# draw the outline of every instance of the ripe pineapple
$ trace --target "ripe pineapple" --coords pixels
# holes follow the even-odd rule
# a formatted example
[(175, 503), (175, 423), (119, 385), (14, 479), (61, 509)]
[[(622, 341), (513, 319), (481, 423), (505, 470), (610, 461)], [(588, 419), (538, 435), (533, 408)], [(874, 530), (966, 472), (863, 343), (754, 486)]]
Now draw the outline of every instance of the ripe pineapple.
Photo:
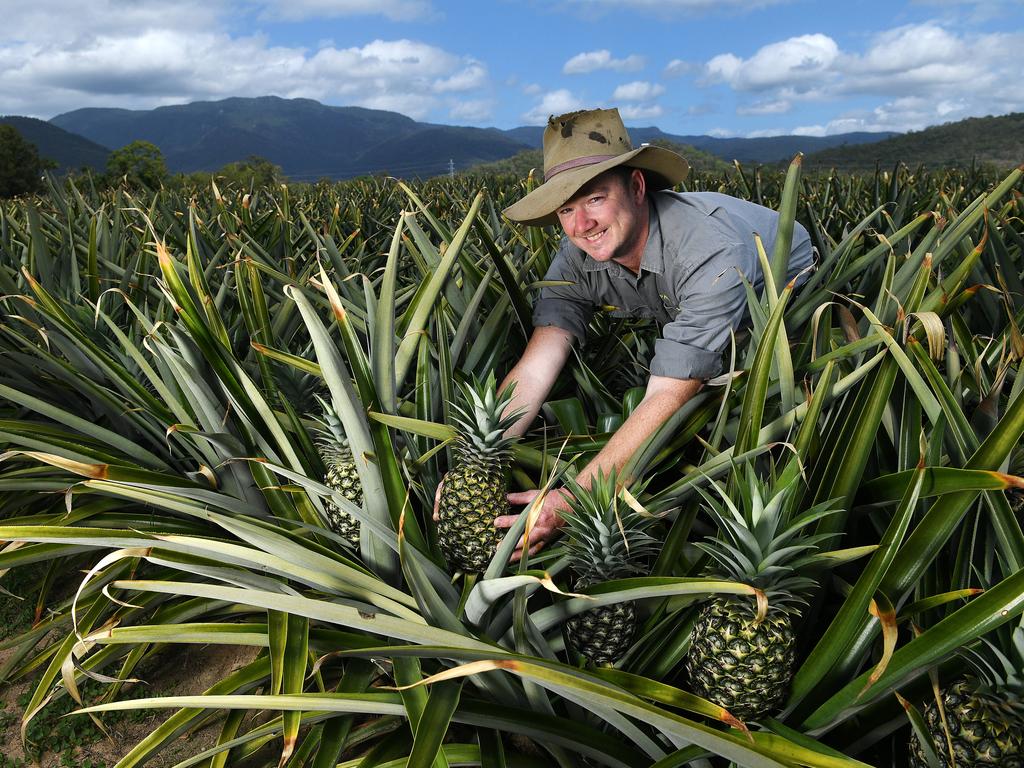
[(786, 697), (794, 663), (794, 634), (792, 620), (806, 601), (804, 595), (815, 582), (803, 574), (819, 559), (812, 553), (823, 536), (803, 536), (805, 527), (832, 512), (827, 501), (790, 520), (787, 501), (794, 486), (783, 487), (767, 498), (753, 469), (748, 466), (736, 503), (715, 483), (721, 502), (701, 490), (720, 529), (719, 537), (697, 545), (716, 561), (708, 576), (742, 582), (763, 590), (770, 605), (766, 616), (759, 622), (754, 597), (732, 596), (713, 598), (701, 611), (691, 637), (691, 643), (685, 662), (693, 692), (728, 709), (735, 716), (743, 720), (761, 718), (779, 707)]
[[(655, 519), (636, 512), (626, 504), (616, 486), (614, 473), (606, 477), (599, 473), (592, 481), (590, 489), (584, 489), (574, 482), (568, 482), (570, 512), (563, 513), (569, 566), (575, 577), (574, 589), (579, 590), (596, 584), (645, 572), (645, 558), (656, 549), (658, 542), (646, 532)], [(591, 663), (597, 665), (614, 664), (632, 644), (637, 624), (635, 605), (631, 601), (587, 610), (568, 619), (565, 629), (568, 644)]]
[[(326, 402), (318, 397), (323, 413), (323, 418), (317, 420), (321, 426), (317, 431), (316, 443), (326, 469), (324, 484), (343, 495), (347, 500), (358, 506), (362, 505), (362, 490), (355, 461), (347, 441), (340, 418)], [(358, 521), (331, 500), (325, 502), (326, 521), (329, 528), (357, 547), (359, 543), (360, 526)]]
[(438, 540), (445, 557), (464, 571), (481, 572), (490, 561), (502, 535), (492, 524), (497, 516), (510, 513), (507, 498), (510, 447), (515, 438), (505, 438), (504, 433), (521, 415), (520, 411), (502, 415), (511, 402), (513, 395), (511, 386), (496, 394), (496, 383), (492, 372), (482, 384), (474, 379), (472, 386), (460, 383), (461, 402), (451, 404), (458, 438), (454, 447), (455, 463), (445, 476), (438, 509)]
[[(982, 768), (988, 766), (1003, 768), (1024, 768), (1024, 628), (1018, 627), (1013, 634), (1008, 656), (991, 644), (987, 653), (967, 652), (963, 654), (974, 668), (977, 677), (961, 678), (940, 692), (950, 739), (948, 740), (937, 704), (933, 699), (924, 709), (924, 717), (938, 757), (940, 768), (951, 768), (949, 749), (951, 740), (956, 768)], [(909, 746), (909, 768), (927, 768), (928, 764), (923, 748), (916, 734), (912, 734)]]

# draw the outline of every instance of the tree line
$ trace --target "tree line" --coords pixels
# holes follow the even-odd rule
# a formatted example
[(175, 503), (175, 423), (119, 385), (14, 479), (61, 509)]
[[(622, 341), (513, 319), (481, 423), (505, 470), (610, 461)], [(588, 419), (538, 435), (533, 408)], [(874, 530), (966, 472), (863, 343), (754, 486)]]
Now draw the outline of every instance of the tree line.
[[(255, 155), (223, 166), (218, 171), (171, 174), (168, 169), (161, 150), (150, 142), (138, 140), (110, 152), (102, 173), (84, 169), (71, 175), (89, 175), (93, 183), (103, 187), (123, 185), (133, 188), (159, 189), (162, 185), (187, 186), (194, 184), (208, 184), (211, 177), (244, 186), (265, 187), (283, 183), (286, 178), (281, 168), (267, 159)], [(0, 125), (0, 199), (35, 194), (43, 189), (45, 173), (56, 168), (57, 163), (40, 155), (37, 147), (22, 136), (17, 129), (9, 125)]]

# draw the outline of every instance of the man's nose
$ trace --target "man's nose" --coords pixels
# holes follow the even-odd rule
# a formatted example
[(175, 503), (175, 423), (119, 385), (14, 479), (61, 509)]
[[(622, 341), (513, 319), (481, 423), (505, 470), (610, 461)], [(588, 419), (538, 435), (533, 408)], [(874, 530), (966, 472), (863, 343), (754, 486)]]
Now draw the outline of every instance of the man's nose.
[(585, 206), (578, 206), (574, 212), (574, 226), (577, 233), (587, 232), (593, 226), (594, 221), (587, 210)]

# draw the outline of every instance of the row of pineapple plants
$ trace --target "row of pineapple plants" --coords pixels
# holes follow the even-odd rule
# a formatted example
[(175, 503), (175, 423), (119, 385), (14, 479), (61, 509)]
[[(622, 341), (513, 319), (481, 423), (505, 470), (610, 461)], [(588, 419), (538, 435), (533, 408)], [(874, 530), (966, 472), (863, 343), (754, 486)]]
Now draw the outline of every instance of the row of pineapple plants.
[[(835, 238), (818, 228), (828, 271), (789, 306), (770, 295), (755, 313), (755, 334), (736, 364), (759, 374), (706, 393), (637, 462), (653, 478), (639, 498), (668, 531), (650, 576), (593, 584), (588, 563), (604, 556), (591, 545), (543, 563), (562, 589), (526, 565), (506, 576), (511, 544), (484, 543), (483, 564), (446, 566), (484, 572), (451, 584), (442, 555), (456, 551), (431, 525), (428, 512), (443, 463), (436, 446), (468, 422), (469, 405), (460, 417), (453, 380), (501, 367), (505, 340), (522, 335), (529, 280), (542, 274), (554, 237), (510, 230), (496, 219), (500, 202), (477, 200), (458, 229), (443, 223), (416, 190), (404, 190), (419, 215), (401, 214), (384, 260), (365, 239), (343, 237), (342, 216), (290, 228), (287, 197), (258, 218), (252, 198), (232, 211), (221, 194), (209, 211), (189, 210), (187, 228), (163, 225), (158, 195), (125, 251), (140, 264), (119, 290), (133, 319), (121, 336), (97, 340), (95, 317), (112, 331), (116, 321), (81, 304), (85, 282), (69, 286), (67, 271), (51, 270), (49, 285), (30, 281), (54, 214), (3, 241), (25, 245), (4, 277), (32, 307), (13, 321), (59, 342), (60, 355), (7, 324), (4, 335), (21, 360), (6, 376), (14, 407), (3, 437), (20, 450), (4, 483), (12, 510), (57, 506), (38, 492), (72, 487), (76, 518), (25, 516), (3, 530), (9, 541), (38, 541), (1, 554), (10, 563), (65, 559), (72, 548), (110, 548), (124, 554), (103, 565), (96, 577), (117, 579), (142, 545), (157, 580), (139, 592), (193, 601), (188, 618), (230, 618), (175, 628), (109, 603), (92, 579), (80, 595), (97, 614), (78, 627), (83, 638), (115, 614), (125, 626), (93, 639), (105, 646), (85, 659), (96, 670), (118, 663), (124, 678), (153, 641), (257, 642), (270, 649), (266, 691), (296, 698), (244, 695), (264, 678), (228, 683), (229, 699), (156, 703), (152, 706), (264, 708), (288, 711), (268, 734), (224, 737), (238, 749), (284, 733), (289, 754), (324, 766), (341, 753), (352, 719), (323, 713), (359, 710), (409, 719), (404, 736), (380, 735), (382, 745), (412, 739), (410, 755), (425, 763), (471, 753), (474, 744), (443, 745), (444, 717), (474, 724), (480, 762), (504, 750), (492, 731), (526, 732), (559, 764), (573, 764), (576, 752), (610, 764), (680, 764), (711, 752), (745, 765), (835, 764), (822, 743), (846, 747), (865, 722), (892, 724), (892, 693), (992, 626), (968, 623), (967, 616), (996, 610), (1005, 624), (1019, 617), (1020, 535), (1003, 508), (990, 512), (1002, 549), (993, 590), (945, 617), (942, 631), (906, 643), (868, 685), (863, 670), (880, 630), (865, 608), (887, 576), (885, 593), (928, 590), (927, 574), (981, 490), (996, 492), (1010, 482), (990, 473), (1004, 463), (1021, 430), (1006, 408), (1005, 386), (1017, 319), (1013, 306), (997, 325), (965, 279), (979, 272), (997, 287), (1020, 250), (1011, 179), (960, 214), (949, 204), (948, 239), (933, 214), (921, 214), (869, 248), (865, 230), (887, 220), (883, 209)], [(700, 628), (695, 596), (714, 592), (767, 595), (769, 612), (801, 601), (800, 591), (742, 569), (705, 573), (698, 531), (712, 533), (706, 550), (719, 565), (735, 560), (732, 522), (755, 526), (755, 505), (739, 503), (750, 466), (758, 467), (751, 497), (769, 490), (765, 468), (789, 449), (802, 458), (786, 475), (793, 500), (746, 559), (775, 559), (763, 549), (815, 505), (838, 508), (817, 522), (819, 541), (857, 530), (847, 522), (869, 463), (885, 510), (897, 503), (904, 536), (923, 506), (919, 493), (907, 500), (917, 457), (942, 509), (923, 517), (906, 544), (933, 541), (919, 558), (864, 552), (845, 569), (849, 596), (818, 592), (819, 616), (839, 610), (817, 648), (807, 639), (782, 721), (765, 720), (774, 710), (726, 712), (673, 686), (701, 647), (728, 634), (729, 617)], [(644, 621), (620, 665), (622, 676), (559, 667), (564, 638), (596, 604), (639, 607)], [(550, 413), (573, 451), (593, 451), (631, 394), (606, 391), (598, 355), (582, 363)], [(357, 691), (301, 691), (308, 653), (295, 648), (332, 652), (340, 687), (359, 679), (356, 657), (391, 657), (390, 684), (411, 684), (428, 672), (477, 673), (466, 683), (439, 680), (430, 687), (431, 708), (419, 686), (355, 704)], [(940, 371), (911, 339), (903, 360), (891, 329), (913, 313), (944, 312), (963, 362)], [(550, 435), (511, 448), (519, 474), (562, 471)], [(48, 388), (94, 395), (119, 392), (133, 407), (99, 402), (96, 423), (86, 429)], [(874, 300), (859, 325), (842, 306), (818, 310), (838, 288)], [(376, 487), (376, 508), (362, 509), (338, 484), (355, 471)], [(366, 615), (382, 612), (429, 629), (391, 623), (384, 635), (412, 646), (385, 652)], [(364, 523), (359, 543), (331, 532), (332, 508)], [(135, 765), (199, 715), (190, 712), (123, 763)], [(254, 576), (268, 570), (311, 596), (308, 603), (274, 597), (281, 589)], [(982, 435), (963, 416), (965, 394), (989, 405)], [(74, 649), (54, 655), (35, 697), (41, 703)], [(699, 717), (739, 725), (736, 716), (762, 722), (748, 737), (710, 728)], [(73, 246), (92, 278), (104, 262), (88, 260), (110, 240)], [(131, 385), (150, 349), (158, 361), (145, 394)], [(78, 210), (76, 220), (50, 231), (88, 232), (95, 213)], [(792, 318), (792, 355), (772, 361)], [(171, 244), (156, 266), (151, 238), (161, 231)], [(160, 436), (173, 423), (173, 455), (159, 456)], [(332, 594), (359, 608), (343, 612), (319, 603)], [(707, 516), (700, 502), (718, 498), (730, 512)], [(502, 712), (479, 713), (480, 696), (502, 703)], [(250, 615), (223, 613), (224, 602), (251, 605)], [(514, 683), (491, 681), (485, 668), (506, 670)], [(338, 624), (365, 639), (322, 634)], [(600, 728), (577, 707), (582, 700), (601, 716)], [(800, 400), (798, 374), (819, 397)], [(679, 451), (699, 432), (705, 451)], [(756, 682), (740, 681), (741, 695), (757, 699)], [(757, 616), (761, 606), (750, 597), (738, 610)], [(290, 380), (307, 403), (281, 395)], [(428, 712), (443, 722), (419, 727)], [(315, 255), (335, 269), (319, 273)], [(935, 330), (921, 317), (921, 338)], [(895, 528), (886, 546), (900, 549)], [(947, 203), (940, 188), (928, 202)], [(996, 341), (979, 343), (977, 327)], [(50, 654), (24, 666), (38, 670)], [(148, 611), (168, 609), (158, 597)]]

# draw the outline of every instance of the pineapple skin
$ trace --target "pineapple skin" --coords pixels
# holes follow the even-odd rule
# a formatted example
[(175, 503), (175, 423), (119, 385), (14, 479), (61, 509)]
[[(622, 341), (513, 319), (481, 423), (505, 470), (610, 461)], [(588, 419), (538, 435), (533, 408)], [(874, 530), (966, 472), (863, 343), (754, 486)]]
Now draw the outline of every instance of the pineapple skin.
[(685, 661), (692, 692), (727, 709), (732, 715), (743, 720), (753, 720), (764, 716), (779, 708), (787, 695), (795, 660), (795, 637), (790, 616), (787, 612), (771, 608), (759, 626), (754, 624), (755, 612), (750, 601), (727, 598), (711, 600), (702, 610), (691, 634), (691, 645)]
[[(991, 766), (1002, 768), (1024, 768), (1024, 718), (1007, 711), (996, 697), (978, 691), (966, 680), (960, 680), (941, 692), (943, 705), (950, 734), (957, 768), (979, 768)], [(948, 744), (937, 705), (933, 699), (924, 709), (923, 715), (934, 743), (941, 768), (950, 768)], [(908, 765), (912, 768), (927, 768), (928, 764), (917, 734), (911, 733), (908, 751)]]
[(448, 562), (467, 572), (482, 572), (492, 558), (496, 548), (504, 534), (493, 525), (496, 516), (509, 514), (510, 508), (507, 498), (508, 488), (507, 474), (500, 465), (489, 468), (463, 463), (452, 468), (446, 475), (442, 489), (438, 513), (439, 517), (437, 529), (439, 544)]
[[(363, 494), (355, 462), (350, 451), (346, 449), (338, 449), (326, 453), (323, 457), (327, 470), (324, 484), (334, 490), (339, 491), (349, 502), (361, 507)], [(325, 504), (326, 521), (331, 530), (343, 537), (354, 546), (358, 547), (359, 541), (360, 523), (331, 500), (327, 500)]]
[(592, 609), (576, 615), (567, 620), (565, 626), (566, 640), (573, 649), (594, 665), (612, 665), (622, 657), (632, 644), (637, 624), (636, 608), (634, 602), (624, 602)]

